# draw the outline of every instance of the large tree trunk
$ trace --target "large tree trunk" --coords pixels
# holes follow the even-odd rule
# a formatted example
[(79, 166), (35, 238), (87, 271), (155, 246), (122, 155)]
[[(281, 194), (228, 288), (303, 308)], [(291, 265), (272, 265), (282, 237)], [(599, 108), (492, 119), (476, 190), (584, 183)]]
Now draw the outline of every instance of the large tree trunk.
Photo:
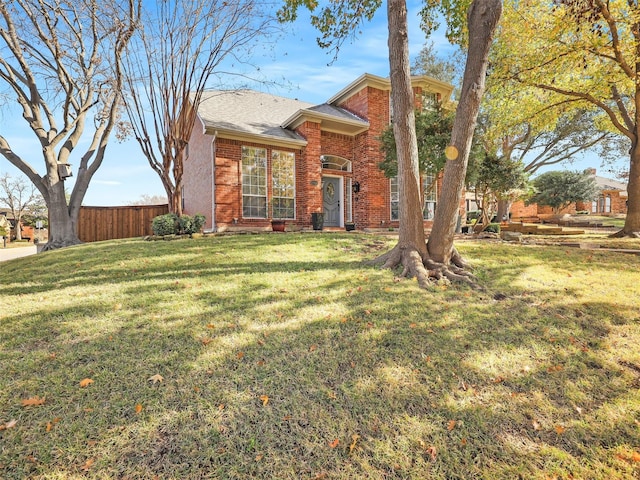
[(397, 150), (399, 191), (399, 243), (389, 252), (377, 260), (386, 268), (393, 268), (400, 264), (404, 267), (403, 275), (416, 277), (422, 286), (429, 284), (429, 275), (423, 263), (427, 256), (426, 243), (421, 207), (420, 185), (417, 142), (415, 128), (414, 98), (411, 83), (410, 67), (408, 47), (407, 10), (405, 0), (388, 0), (388, 22), (389, 36), (388, 40), (391, 90), (391, 102), (394, 114), (393, 126)]
[(634, 237), (640, 237), (640, 147), (639, 149), (637, 140), (633, 145), (630, 155), (630, 166), (627, 190), (628, 194), (627, 205), (627, 213), (625, 223), (622, 230), (613, 235), (619, 237), (629, 236)]
[(457, 109), (452, 134), (451, 145), (455, 148), (445, 166), (442, 189), (428, 245), (428, 251), (431, 258), (438, 263), (449, 264), (455, 252), (453, 242), (464, 184), (470, 148), (475, 127), (481, 99), (484, 91), (488, 55), (493, 36), (502, 12), (502, 0), (474, 0), (470, 7), (468, 15), (469, 45), (460, 99)]
[(497, 218), (499, 222), (505, 221), (506, 222), (510, 222), (510, 216), (509, 214), (512, 203), (511, 199), (499, 198), (497, 202)]

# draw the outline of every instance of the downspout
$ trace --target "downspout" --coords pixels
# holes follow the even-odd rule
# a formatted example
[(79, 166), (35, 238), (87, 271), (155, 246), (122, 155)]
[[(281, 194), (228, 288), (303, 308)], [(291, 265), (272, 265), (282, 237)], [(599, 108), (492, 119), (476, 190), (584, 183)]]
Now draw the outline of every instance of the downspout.
[(212, 226), (210, 232), (216, 232), (217, 230), (215, 211), (215, 164), (216, 148), (215, 143), (217, 136), (217, 131), (215, 131), (213, 137), (211, 144), (211, 199), (212, 203), (211, 210), (211, 222)]

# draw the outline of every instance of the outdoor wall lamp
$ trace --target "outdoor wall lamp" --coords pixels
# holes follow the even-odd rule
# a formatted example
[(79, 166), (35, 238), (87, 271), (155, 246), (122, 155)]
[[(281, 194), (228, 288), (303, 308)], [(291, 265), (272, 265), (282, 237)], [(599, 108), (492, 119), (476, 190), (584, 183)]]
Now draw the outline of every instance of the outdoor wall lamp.
[(360, 189), (360, 185), (357, 181), (352, 184), (352, 189), (353, 193), (359, 193)]

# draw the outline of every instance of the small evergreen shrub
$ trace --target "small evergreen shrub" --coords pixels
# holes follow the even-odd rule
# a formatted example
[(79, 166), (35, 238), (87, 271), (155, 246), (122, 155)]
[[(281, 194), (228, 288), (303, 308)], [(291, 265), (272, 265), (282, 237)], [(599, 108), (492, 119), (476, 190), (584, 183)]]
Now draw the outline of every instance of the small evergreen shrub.
[(495, 233), (500, 233), (500, 224), (498, 223), (490, 223), (484, 230), (484, 232)]
[(158, 216), (153, 219), (152, 224), (152, 230), (155, 235), (160, 236), (176, 234), (178, 225), (178, 215), (171, 213), (166, 214)]
[(200, 214), (196, 214), (195, 216), (183, 215), (179, 218), (176, 214), (171, 213), (155, 217), (152, 222), (152, 230), (154, 234), (158, 236), (173, 235), (191, 235), (195, 233), (199, 233), (203, 227), (206, 221), (206, 217)]
[(200, 232), (205, 223), (206, 219), (202, 214), (197, 214), (192, 217), (188, 215), (182, 215), (178, 220), (177, 233), (184, 234), (189, 234), (189, 235)]

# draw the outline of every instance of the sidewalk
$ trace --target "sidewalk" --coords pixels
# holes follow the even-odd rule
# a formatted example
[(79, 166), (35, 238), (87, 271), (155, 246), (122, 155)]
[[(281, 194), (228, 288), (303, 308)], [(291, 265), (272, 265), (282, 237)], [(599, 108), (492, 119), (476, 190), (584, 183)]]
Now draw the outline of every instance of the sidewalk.
[(0, 262), (27, 256), (32, 255), (37, 253), (37, 249), (36, 245), (31, 245), (23, 247), (0, 248)]

